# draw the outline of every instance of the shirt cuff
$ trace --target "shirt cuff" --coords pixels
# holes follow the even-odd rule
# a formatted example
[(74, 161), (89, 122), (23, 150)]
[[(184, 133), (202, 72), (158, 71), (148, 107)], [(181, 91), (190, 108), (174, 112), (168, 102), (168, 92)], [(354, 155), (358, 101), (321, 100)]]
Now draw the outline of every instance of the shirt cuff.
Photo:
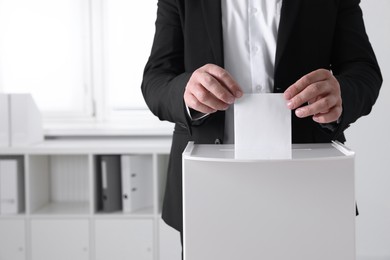
[(331, 131), (331, 132), (335, 132), (339, 125), (342, 119), (342, 114), (336, 121), (328, 123), (320, 124), (321, 127)]
[(202, 119), (208, 116), (210, 114), (208, 113), (205, 114), (190, 108), (186, 105), (186, 107), (187, 113), (191, 121), (197, 121)]

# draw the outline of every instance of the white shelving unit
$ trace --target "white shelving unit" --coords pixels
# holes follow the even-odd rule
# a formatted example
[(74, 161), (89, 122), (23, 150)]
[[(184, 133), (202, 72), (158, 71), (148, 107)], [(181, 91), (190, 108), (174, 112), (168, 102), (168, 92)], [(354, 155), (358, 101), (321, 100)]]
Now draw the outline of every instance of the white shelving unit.
[[(69, 260), (94, 260), (105, 259), (126, 260), (130, 259), (143, 260), (180, 260), (180, 236), (161, 221), (161, 209), (164, 192), (170, 147), (171, 142), (170, 138), (135, 138), (137, 139), (57, 140), (49, 140), (39, 144), (26, 147), (16, 147), (0, 148), (0, 158), (21, 157), (24, 165), (25, 209), (22, 213), (14, 215), (0, 215), (0, 260)], [(129, 213), (120, 212), (106, 213), (98, 211), (97, 163), (99, 155), (144, 155), (152, 166), (152, 183), (147, 184), (153, 198), (152, 206)]]

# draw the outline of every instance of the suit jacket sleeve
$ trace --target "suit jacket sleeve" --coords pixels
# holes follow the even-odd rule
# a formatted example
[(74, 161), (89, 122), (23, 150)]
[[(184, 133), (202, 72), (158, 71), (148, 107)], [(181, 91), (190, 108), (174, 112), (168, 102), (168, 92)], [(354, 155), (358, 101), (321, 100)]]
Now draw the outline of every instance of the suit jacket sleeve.
[(340, 126), (336, 132), (335, 137), (342, 133), (350, 124), (354, 122), (360, 117), (369, 114), (378, 96), (382, 80), (381, 73), (375, 56), (366, 33), (363, 21), (362, 12), (359, 5), (360, 0), (341, 0), (340, 3), (334, 39), (334, 44), (332, 62), (332, 71), (340, 83), (343, 106), (343, 114)]
[(149, 108), (159, 119), (177, 123), (190, 131), (189, 125), (190, 121), (187, 114), (183, 98), (186, 85), (192, 73), (186, 73), (184, 67), (184, 44), (182, 23), (183, 19), (180, 14), (180, 5), (174, 0), (158, 0), (158, 6), (155, 37), (150, 57), (145, 67), (143, 80), (141, 88), (146, 102)]

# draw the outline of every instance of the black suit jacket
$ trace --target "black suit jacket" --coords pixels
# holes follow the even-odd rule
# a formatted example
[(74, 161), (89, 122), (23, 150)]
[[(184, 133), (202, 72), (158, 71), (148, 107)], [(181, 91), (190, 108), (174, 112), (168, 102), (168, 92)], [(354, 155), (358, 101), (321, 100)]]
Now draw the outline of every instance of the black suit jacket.
[[(380, 70), (366, 33), (358, 0), (283, 0), (277, 43), (274, 82), (274, 92), (283, 92), (293, 83), (306, 74), (320, 68), (331, 69), (340, 83), (343, 103), (343, 111), (342, 120), (335, 131), (327, 131), (316, 123), (311, 118), (299, 119), (292, 115), (292, 138), (294, 143), (311, 143), (330, 142), (335, 139), (345, 141), (343, 131), (360, 117), (369, 113), (377, 98), (382, 81)], [(182, 230), (182, 160), (181, 155), (188, 141), (195, 141), (195, 143), (220, 143), (224, 136), (224, 111), (219, 111), (200, 121), (192, 122), (188, 118), (183, 98), (186, 85), (193, 71), (208, 63), (224, 66), (220, 0), (159, 0), (154, 41), (150, 57), (145, 67), (142, 88), (144, 97), (151, 111), (162, 120), (166, 120), (176, 123), (173, 138), (163, 210), (163, 219), (170, 225), (180, 231)]]

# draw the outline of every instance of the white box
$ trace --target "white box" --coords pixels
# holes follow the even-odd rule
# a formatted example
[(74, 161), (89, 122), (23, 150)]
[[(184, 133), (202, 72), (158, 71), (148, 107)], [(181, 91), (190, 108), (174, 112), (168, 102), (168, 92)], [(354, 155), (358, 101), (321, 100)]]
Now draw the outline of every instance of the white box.
[(27, 146), (31, 144), (38, 143), (43, 141), (43, 131), (42, 120), (40, 112), (31, 95), (32, 94), (10, 94), (10, 113), (11, 131), (10, 129), (11, 137), (11, 146)]
[(190, 143), (183, 154), (183, 175), (184, 253), (185, 260), (213, 260), (217, 259), (230, 260), (242, 259), (251, 260), (265, 259), (280, 260), (355, 260), (355, 208), (354, 185), (354, 153), (339, 144), (315, 144), (293, 145), (292, 160), (234, 160), (234, 147), (230, 145), (196, 145)]

